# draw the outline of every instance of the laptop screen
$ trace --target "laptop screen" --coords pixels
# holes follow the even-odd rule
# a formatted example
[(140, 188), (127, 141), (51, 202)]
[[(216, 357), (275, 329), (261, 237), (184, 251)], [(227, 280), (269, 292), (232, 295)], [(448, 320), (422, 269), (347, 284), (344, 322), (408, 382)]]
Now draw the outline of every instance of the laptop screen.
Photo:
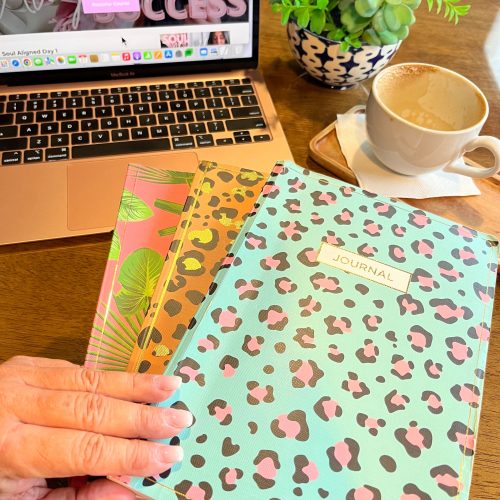
[[(187, 68), (195, 65), (209, 67), (215, 63), (251, 60), (256, 56), (257, 33), (256, 10), (257, 1), (251, 0), (0, 0), (0, 76), (16, 73), (39, 72), (39, 76), (53, 72), (77, 73), (80, 77), (87, 71), (96, 74), (96, 70), (113, 68), (119, 72), (133, 66), (132, 76), (142, 74), (146, 68), (161, 67), (165, 73), (166, 66)], [(108, 76), (116, 76), (108, 71)]]

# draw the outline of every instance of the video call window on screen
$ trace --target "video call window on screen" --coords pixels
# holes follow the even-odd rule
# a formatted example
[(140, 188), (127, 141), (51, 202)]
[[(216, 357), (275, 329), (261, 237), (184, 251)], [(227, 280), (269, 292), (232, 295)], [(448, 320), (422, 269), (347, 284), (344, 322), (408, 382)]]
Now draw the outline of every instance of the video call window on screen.
[[(35, 33), (138, 28), (182, 25), (213, 24), (249, 22), (249, 9), (248, 0), (81, 0), (81, 4), (72, 0), (40, 0), (35, 4), (30, 0), (0, 0), (0, 34), (9, 35)], [(220, 45), (229, 43), (229, 33), (224, 31), (209, 32), (208, 44)]]

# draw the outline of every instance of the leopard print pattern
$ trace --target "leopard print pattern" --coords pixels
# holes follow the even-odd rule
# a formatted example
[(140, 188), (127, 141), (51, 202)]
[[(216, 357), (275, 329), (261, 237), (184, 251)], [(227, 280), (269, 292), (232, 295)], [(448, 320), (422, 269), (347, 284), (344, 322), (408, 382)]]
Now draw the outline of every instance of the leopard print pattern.
[[(163, 268), (147, 315), (137, 339), (128, 367), (128, 371), (162, 374), (165, 368), (214, 278), (232, 242), (238, 234), (246, 216), (252, 208), (265, 182), (264, 175), (255, 171), (202, 161), (194, 178), (191, 190)], [(204, 348), (211, 349), (211, 339), (207, 339)]]
[[(188, 408), (196, 418), (192, 426), (173, 440), (185, 449), (184, 461), (157, 477), (131, 479), (130, 487), (153, 498), (172, 498), (196, 500), (241, 498), (258, 500), (285, 498), (367, 500), (386, 499), (423, 500), (467, 497), (470, 486), (490, 328), (499, 244), (488, 236), (404, 204), (307, 171), (287, 162), (276, 166), (257, 203), (255, 212), (247, 219), (227, 259), (232, 265), (221, 270), (165, 373), (181, 376), (183, 383), (173, 398), (159, 405)], [(317, 261), (318, 248), (324, 243), (334, 245), (411, 273), (409, 288), (404, 293)]]

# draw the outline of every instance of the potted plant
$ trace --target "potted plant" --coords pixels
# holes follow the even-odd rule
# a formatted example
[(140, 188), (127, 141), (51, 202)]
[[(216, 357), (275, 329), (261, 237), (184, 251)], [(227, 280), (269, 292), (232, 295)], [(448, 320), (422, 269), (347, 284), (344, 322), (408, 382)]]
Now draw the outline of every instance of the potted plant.
[[(313, 77), (332, 87), (342, 89), (350, 87), (365, 79), (373, 76), (387, 64), (408, 34), (410, 26), (415, 22), (414, 10), (420, 5), (421, 0), (271, 0), (273, 12), (281, 13), (282, 24), (288, 24), (287, 29), (289, 44), (299, 64)], [(455, 23), (470, 10), (470, 5), (459, 4), (459, 0), (433, 0), (427, 0), (429, 11), (433, 11), (434, 5), (438, 14), (442, 12), (447, 19)]]

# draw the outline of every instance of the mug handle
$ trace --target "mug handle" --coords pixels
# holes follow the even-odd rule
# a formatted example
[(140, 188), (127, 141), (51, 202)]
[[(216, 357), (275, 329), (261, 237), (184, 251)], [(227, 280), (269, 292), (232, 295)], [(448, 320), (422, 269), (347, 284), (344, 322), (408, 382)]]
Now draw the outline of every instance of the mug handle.
[(462, 156), (465, 153), (481, 147), (488, 149), (494, 155), (494, 166), (487, 168), (476, 167), (460, 164), (451, 164), (444, 168), (445, 171), (459, 174), (475, 178), (483, 178), (490, 177), (497, 173), (500, 169), (500, 140), (491, 136), (480, 136), (473, 139), (466, 144), (462, 152)]
[(356, 114), (365, 113), (366, 109), (366, 105), (355, 105), (345, 112), (344, 114)]

